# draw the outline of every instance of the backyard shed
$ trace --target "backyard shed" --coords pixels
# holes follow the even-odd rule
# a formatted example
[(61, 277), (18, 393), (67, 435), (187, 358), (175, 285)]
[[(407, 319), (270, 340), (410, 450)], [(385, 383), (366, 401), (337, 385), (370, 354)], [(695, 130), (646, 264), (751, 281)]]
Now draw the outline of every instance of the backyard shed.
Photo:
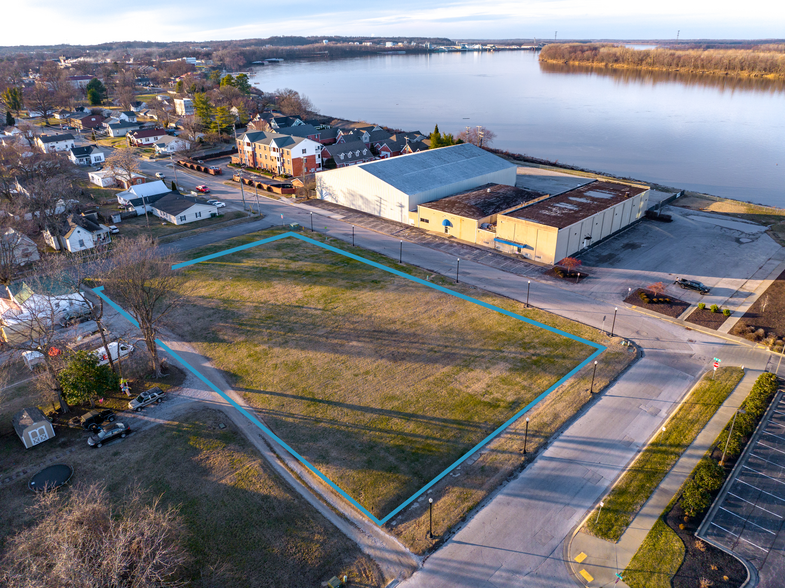
[(35, 407), (29, 407), (18, 412), (12, 417), (12, 422), (14, 429), (26, 448), (30, 448), (55, 436), (54, 430), (50, 422), (39, 408)]

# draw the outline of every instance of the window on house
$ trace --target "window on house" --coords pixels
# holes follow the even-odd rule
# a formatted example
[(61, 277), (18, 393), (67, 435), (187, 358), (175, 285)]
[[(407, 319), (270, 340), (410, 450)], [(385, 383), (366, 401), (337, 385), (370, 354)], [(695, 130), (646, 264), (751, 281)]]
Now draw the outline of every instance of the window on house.
[(429, 219), (423, 218), (422, 218), (419, 220), (423, 223), (429, 223)]
[(307, 151), (307, 149), (305, 148), (304, 149), (303, 147), (302, 152), (304, 155)]
[(186, 221), (186, 216), (184, 215), (182, 215), (178, 217), (178, 219), (181, 223), (182, 222)]
[(195, 214), (195, 218), (201, 218), (201, 212), (196, 212)]
[(85, 247), (85, 243), (83, 239), (79, 239), (78, 242), (78, 244), (80, 248), (84, 248)]
[(448, 234), (449, 234), (449, 227), (447, 226), (444, 227), (444, 232)]

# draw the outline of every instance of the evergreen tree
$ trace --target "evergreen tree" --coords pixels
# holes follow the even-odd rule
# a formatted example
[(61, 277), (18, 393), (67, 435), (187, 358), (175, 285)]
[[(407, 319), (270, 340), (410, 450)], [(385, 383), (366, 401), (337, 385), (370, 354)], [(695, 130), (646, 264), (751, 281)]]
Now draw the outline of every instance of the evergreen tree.
[[(88, 83), (86, 87), (88, 98), (91, 102), (91, 105), (95, 105), (100, 104), (107, 98), (107, 90), (103, 83), (97, 78), (92, 78)], [(93, 96), (97, 96), (97, 102), (93, 102), (90, 98), (92, 89), (94, 91)]]
[(184, 84), (183, 80), (178, 80), (176, 84), (175, 90), (178, 94), (182, 94), (184, 90)]
[(10, 111), (10, 110), (6, 112), (6, 126), (14, 126), (15, 124), (15, 120)]
[(220, 84), (221, 87), (229, 86), (234, 87), (236, 86), (235, 78), (230, 74), (227, 74), (226, 76), (221, 79)]
[(59, 375), (64, 397), (69, 404), (74, 404), (87, 401), (93, 402), (95, 398), (108, 390), (117, 387), (118, 383), (117, 376), (108, 365), (100, 365), (97, 357), (88, 351), (76, 351)]
[(214, 109), (207, 96), (203, 93), (196, 93), (193, 100), (194, 108), (196, 115), (200, 120), (200, 121), (205, 128), (210, 128), (212, 125), (212, 118)]
[(214, 84), (217, 85), (220, 83), (221, 79), (221, 72), (218, 70), (214, 70), (210, 72), (209, 77), (209, 81)]
[(96, 89), (92, 88), (87, 90), (87, 97), (89, 102), (91, 106), (96, 106), (101, 104), (102, 100), (99, 92)]
[(20, 112), (23, 107), (24, 103), (22, 91), (19, 87), (10, 87), (0, 94), (0, 100), (6, 107), (8, 111), (15, 112), (18, 119)]
[(215, 118), (213, 128), (215, 132), (221, 134), (225, 132), (228, 132), (235, 120), (228, 107), (222, 106), (215, 109)]
[(431, 133), (430, 138), (431, 143), (430, 148), (434, 148), (441, 147), (443, 143), (442, 142), (442, 138), (439, 129), (438, 124), (436, 124), (433, 132)]
[(235, 87), (237, 87), (240, 92), (246, 95), (250, 95), (251, 87), (247, 74), (241, 73), (235, 79)]

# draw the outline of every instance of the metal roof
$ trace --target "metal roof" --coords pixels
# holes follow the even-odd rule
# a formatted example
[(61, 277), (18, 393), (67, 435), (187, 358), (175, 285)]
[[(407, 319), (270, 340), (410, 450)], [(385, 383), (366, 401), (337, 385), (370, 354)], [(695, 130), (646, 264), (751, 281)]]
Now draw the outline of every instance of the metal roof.
[(526, 190), (511, 186), (489, 183), (472, 190), (420, 205), (421, 207), (457, 215), (463, 217), (477, 220), (506, 211), (525, 203), (546, 196), (544, 193)]
[(490, 173), (516, 167), (514, 164), (470, 144), (462, 144), (419, 152), (362, 164), (357, 167), (410, 196), (467, 180)]

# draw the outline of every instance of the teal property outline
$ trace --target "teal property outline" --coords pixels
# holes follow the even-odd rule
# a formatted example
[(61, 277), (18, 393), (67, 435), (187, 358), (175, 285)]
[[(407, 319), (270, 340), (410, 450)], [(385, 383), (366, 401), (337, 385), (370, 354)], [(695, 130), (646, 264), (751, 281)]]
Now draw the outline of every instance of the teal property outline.
[[(274, 440), (314, 474), (326, 483), (377, 525), (382, 526), (501, 433), (522, 416), (604, 351), (606, 347), (602, 345), (482, 301), (465, 295), (348, 252), (293, 232), (286, 232), (281, 234), (177, 264), (173, 265), (171, 269), (178, 269), (273, 242), (288, 237), (292, 237), (425, 286), (554, 333), (597, 349), (593, 353), (483, 439), (466, 453), (382, 519), (377, 518), (279, 437), (244, 408), (216, 386), (174, 351), (159, 339), (155, 342), (173, 356), (188, 370)], [(138, 323), (130, 314), (104, 294), (102, 286), (92, 290), (131, 323), (138, 327)]]

